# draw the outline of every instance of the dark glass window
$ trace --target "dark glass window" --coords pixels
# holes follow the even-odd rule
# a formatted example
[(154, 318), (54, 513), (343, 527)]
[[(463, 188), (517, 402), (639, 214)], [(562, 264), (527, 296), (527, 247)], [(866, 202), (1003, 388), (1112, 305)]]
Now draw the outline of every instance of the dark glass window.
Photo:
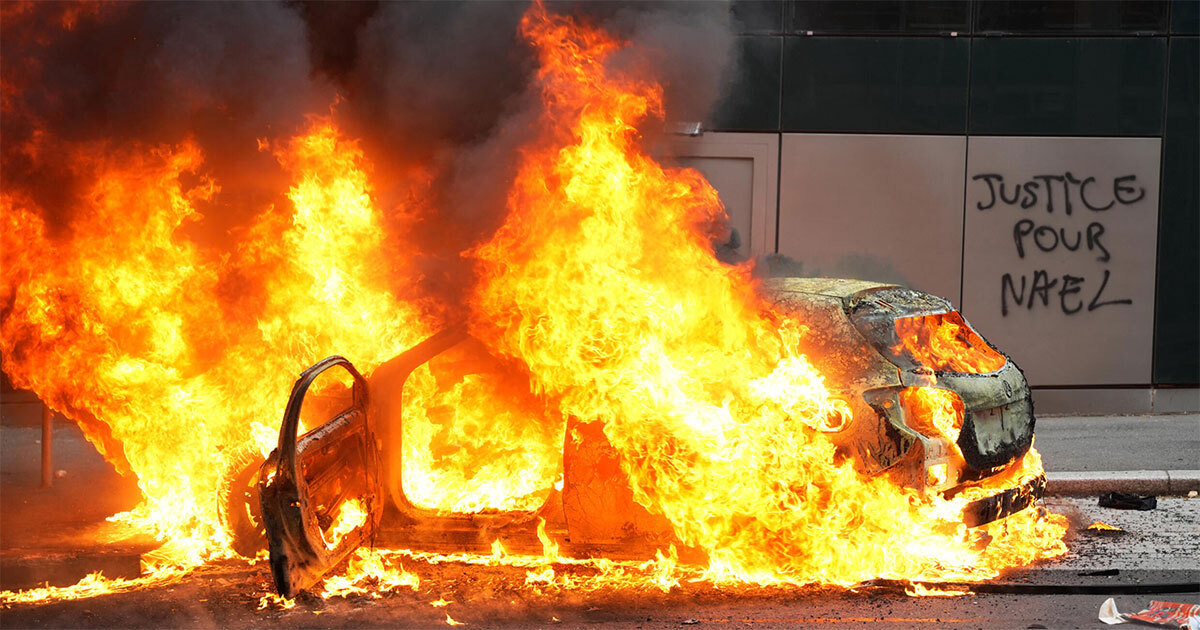
[(795, 33), (831, 34), (940, 33), (956, 32), (964, 34), (968, 26), (969, 3), (964, 1), (950, 1), (928, 0), (922, 1), (890, 0), (863, 1), (859, 0), (804, 0), (788, 4), (789, 14), (786, 19), (789, 31)]
[(1159, 235), (1157, 307), (1156, 312), (1154, 378), (1156, 383), (1187, 384), (1200, 383), (1200, 278), (1200, 251), (1195, 243), (1200, 230), (1200, 187), (1197, 182), (1197, 174), (1200, 170), (1200, 40), (1194, 37), (1176, 37), (1171, 40), (1167, 111), (1163, 145), (1161, 207)]
[(778, 33), (782, 31), (784, 4), (783, 0), (734, 0), (730, 6), (735, 28), (739, 33)]
[(1200, 33), (1200, 0), (1173, 0), (1170, 7), (1171, 15), (1171, 33), (1194, 35)]
[(1071, 33), (1076, 34), (1105, 34), (1166, 33), (1168, 4), (1165, 0), (1105, 0), (1071, 1), (987, 0), (975, 4), (975, 33), (1034, 34)]
[(927, 37), (789, 37), (785, 39), (782, 124), (786, 131), (841, 131), (939, 133), (965, 133), (968, 38)]
[(1156, 136), (1161, 134), (1166, 38), (974, 38), (971, 72), (971, 101), (970, 132), (975, 134)]
[(733, 74), (733, 81), (725, 91), (722, 98), (714, 107), (706, 128), (730, 131), (776, 131), (779, 127), (780, 53), (783, 38), (778, 36), (748, 36), (738, 38), (738, 65)]

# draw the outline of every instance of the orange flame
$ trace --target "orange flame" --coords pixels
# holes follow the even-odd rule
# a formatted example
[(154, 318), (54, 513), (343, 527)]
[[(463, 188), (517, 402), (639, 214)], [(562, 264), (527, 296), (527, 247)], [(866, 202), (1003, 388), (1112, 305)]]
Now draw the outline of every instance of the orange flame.
[(194, 144), (106, 153), (103, 147), (80, 147), (71, 165), (94, 182), (67, 239), (47, 234), (39, 209), (25, 198), (3, 192), (4, 269), (0, 295), (9, 306), (0, 329), (5, 371), (17, 385), (34, 390), (50, 405), (78, 420), (86, 435), (120, 471), (135, 474), (146, 500), (127, 518), (186, 551), (177, 560), (223, 552), (228, 540), (219, 520), (220, 486), (244, 451), (266, 452), (273, 445), (290, 381), (304, 367), (325, 355), (342, 352), (368, 370), (426, 335), (417, 306), (398, 301), (389, 293), (378, 218), (360, 151), (327, 121), (318, 120), (279, 157), (293, 174), (290, 212), (283, 215), (265, 207), (233, 258), (204, 250), (186, 237), (187, 224), (200, 219), (197, 206), (219, 194), (220, 186), (203, 175), (203, 156)]
[(957, 312), (953, 312), (899, 319), (894, 322), (899, 341), (891, 350), (898, 357), (905, 351), (919, 363), (934, 370), (967, 373), (989, 373), (1001, 369), (1008, 360), (992, 348), (970, 328)]
[[(706, 554), (705, 580), (849, 584), (874, 577), (979, 580), (1010, 567), (1061, 554), (1065, 520), (1029, 511), (973, 531), (961, 525), (959, 514), (968, 492), (948, 500), (857, 473), (822, 432), (852, 421), (847, 403), (831, 394), (816, 358), (801, 352), (806, 323), (772, 309), (758, 294), (749, 266), (725, 266), (713, 256), (710, 234), (727, 217), (715, 191), (697, 171), (664, 167), (649, 157), (638, 130), (663, 114), (662, 88), (634, 66), (613, 64), (622, 42), (535, 4), (522, 21), (521, 32), (537, 52), (544, 114), (522, 156), (507, 202), (508, 219), (492, 237), (469, 251), (480, 277), (469, 301), (471, 331), (499, 372), (470, 373), (428, 364), (412, 374), (404, 390), (403, 491), (417, 505), (437, 510), (534, 509), (560, 478), (565, 417), (600, 422), (631, 482), (635, 500), (668, 520), (680, 542)], [(171, 542), (159, 555), (160, 578), (231, 552), (219, 512), (222, 485), (250, 455), (271, 449), (291, 381), (301, 369), (330, 354), (344, 354), (365, 373), (432, 333), (444, 305), (420, 293), (420, 274), (395, 252), (417, 214), (405, 208), (381, 208), (367, 155), (327, 117), (314, 119), (296, 138), (265, 141), (291, 180), (286, 206), (244, 209), (253, 219), (232, 251), (212, 251), (188, 235), (222, 190), (205, 170), (205, 156), (193, 142), (150, 147), (70, 146), (71, 168), (91, 186), (65, 232), (47, 227), (48, 212), (19, 191), (0, 191), (3, 227), (0, 344), (6, 374), (79, 423), (88, 438), (120, 471), (136, 475), (145, 501), (124, 518)], [(565, 562), (542, 527), (543, 557), (510, 556), (497, 541), (494, 554), (408, 557), (529, 567), (533, 583), (575, 588), (634, 584), (670, 590), (682, 572), (674, 547), (642, 565), (580, 560), (601, 575), (590, 583), (554, 571), (551, 565)], [(899, 332), (908, 351), (927, 346), (952, 369), (991, 371), (998, 356), (952, 314)], [(417, 586), (416, 576), (360, 550), (342, 583), (325, 581), (328, 594)], [(1032, 449), (1005, 480), (1041, 473), (1040, 457)], [(366, 516), (343, 505), (348, 524)], [(934, 422), (947, 438), (957, 425)], [(69, 592), (91, 593), (93, 582)]]
[[(620, 44), (601, 32), (551, 14), (537, 4), (525, 17), (521, 30), (538, 51), (544, 107), (543, 136), (527, 150), (508, 200), (509, 218), (490, 241), (473, 250), (483, 277), (474, 295), (473, 333), (502, 354), (518, 358), (528, 366), (536, 387), (559, 399), (563, 413), (604, 424), (604, 433), (622, 456), (637, 501), (669, 519), (681, 541), (708, 553), (711, 577), (734, 580), (851, 583), (876, 576), (981, 579), (1012, 563), (994, 544), (979, 552), (971, 534), (954, 525), (949, 506), (879, 479), (867, 479), (834, 457), (833, 445), (822, 435), (803, 429), (826, 425), (828, 416), (843, 414), (811, 360), (799, 352), (803, 323), (773, 312), (756, 296), (747, 268), (722, 266), (714, 257), (705, 228), (724, 213), (713, 189), (695, 171), (665, 169), (647, 156), (639, 141), (637, 126), (661, 110), (661, 88), (608, 66)], [(1042, 520), (1043, 532), (1018, 542), (1036, 557), (1061, 553), (1061, 523)]]
[(420, 579), (416, 574), (406, 571), (401, 563), (397, 562), (394, 566), (388, 563), (384, 553), (371, 549), (359, 549), (350, 557), (344, 574), (329, 577), (324, 581), (321, 596), (327, 599), (335, 596), (344, 598), (356, 595), (369, 594), (376, 597), (405, 588), (415, 591), (420, 587)]
[(960, 435), (964, 419), (964, 407), (961, 398), (952, 391), (933, 387), (911, 387), (900, 390), (900, 400), (906, 411), (905, 418), (910, 427), (926, 435), (944, 437), (953, 446), (952, 450), (961, 458), (961, 452), (955, 444)]

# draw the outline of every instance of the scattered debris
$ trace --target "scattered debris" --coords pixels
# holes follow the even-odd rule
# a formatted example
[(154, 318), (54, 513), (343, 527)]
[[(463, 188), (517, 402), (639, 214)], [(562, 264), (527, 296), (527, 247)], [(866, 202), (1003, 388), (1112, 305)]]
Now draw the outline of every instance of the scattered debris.
[(1111, 625), (1126, 623), (1132, 621), (1153, 625), (1175, 628), (1193, 628), (1200, 627), (1200, 604), (1188, 604), (1151, 600), (1150, 607), (1137, 613), (1120, 613), (1117, 609), (1113, 598), (1108, 598), (1101, 606), (1098, 617), (1103, 623)]
[(1103, 602), (1099, 610), (1098, 619), (1102, 622), (1109, 625), (1113, 625), (1125, 623), (1126, 619), (1116, 608), (1114, 599), (1110, 597)]
[(1078, 576), (1092, 577), (1099, 576), (1116, 576), (1120, 574), (1120, 569), (1105, 569), (1103, 570), (1086, 571), (1077, 573)]
[(681, 625), (697, 625), (701, 622), (699, 620), (692, 618), (687, 619), (681, 622)]
[(1145, 511), (1152, 510), (1157, 507), (1157, 500), (1155, 496), (1149, 495), (1139, 495), (1131, 493), (1115, 492), (1110, 492), (1099, 497), (1099, 506), (1108, 508)]

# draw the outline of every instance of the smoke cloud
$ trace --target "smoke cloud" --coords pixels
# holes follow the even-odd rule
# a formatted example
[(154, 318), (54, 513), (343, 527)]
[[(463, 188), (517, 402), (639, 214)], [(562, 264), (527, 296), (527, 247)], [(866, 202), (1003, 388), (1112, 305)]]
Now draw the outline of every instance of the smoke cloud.
[(62, 228), (78, 204), (81, 192), (67, 150), (81, 148), (103, 151), (136, 145), (176, 144), (190, 137), (205, 151), (207, 171), (222, 184), (223, 193), (205, 213), (209, 220), (224, 224), (232, 215), (245, 216), (244, 206), (264, 206), (280, 189), (279, 170), (272, 157), (258, 150), (256, 139), (295, 128), (307, 113), (328, 105), (334, 90), (312, 77), (302, 17), (285, 5), (261, 3), (151, 3), (109, 4), (11, 3), (4, 6), (5, 29), (0, 48), (4, 61), (2, 128), (4, 137), (0, 180), (6, 190), (24, 193), (43, 209), (51, 229)]
[[(471, 285), (470, 268), (459, 254), (488, 236), (502, 222), (505, 194), (514, 174), (519, 145), (529, 137), (540, 110), (539, 96), (530, 89), (536, 61), (516, 31), (528, 2), (473, 2), (5, 4), (0, 49), (4, 62), (0, 184), (8, 191), (25, 196), (41, 209), (52, 233), (61, 233), (81, 205), (84, 184), (70, 166), (69, 150), (147, 147), (193, 140), (206, 156), (204, 170), (222, 189), (200, 209), (204, 216), (188, 235), (221, 252), (234, 246), (229, 235), (269, 208), (286, 212), (287, 177), (261, 140), (276, 142), (295, 134), (310, 115), (332, 115), (347, 136), (360, 139), (375, 170), (376, 196), (388, 216), (418, 213), (417, 232), (404, 240), (421, 244), (417, 261), (428, 291), (453, 301)], [(663, 84), (667, 116), (672, 120), (702, 120), (723, 89), (735, 58), (729, 6), (710, 2), (551, 3), (548, 8), (599, 24), (631, 43), (617, 63), (648, 68)]]

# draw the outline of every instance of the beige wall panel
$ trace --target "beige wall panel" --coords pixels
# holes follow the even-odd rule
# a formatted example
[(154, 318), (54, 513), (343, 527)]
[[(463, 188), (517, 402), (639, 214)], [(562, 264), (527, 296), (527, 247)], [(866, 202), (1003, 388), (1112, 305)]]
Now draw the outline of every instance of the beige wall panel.
[(778, 134), (708, 132), (695, 136), (681, 136), (672, 140), (670, 150), (679, 165), (695, 168), (704, 174), (717, 191), (730, 217), (730, 226), (737, 231), (740, 244), (736, 251), (740, 257), (748, 258), (773, 252), (775, 243)]
[(971, 137), (969, 143), (966, 207), (963, 312), (987, 338), (1014, 358), (1034, 385), (1148, 384), (1151, 380), (1160, 143), (1158, 138)]
[(710, 157), (681, 157), (678, 161), (681, 166), (695, 168), (701, 172), (718, 192), (729, 216), (729, 226), (737, 235), (735, 240), (730, 242), (738, 244), (735, 250), (740, 257), (749, 257), (751, 247), (750, 241), (753, 235), (752, 218), (753, 208), (754, 160), (750, 158)]
[(1148, 388), (1081, 388), (1059, 389), (1034, 389), (1032, 394), (1036, 415), (1040, 417), (1054, 415), (1085, 415), (1144, 414), (1151, 413), (1153, 409), (1153, 391)]
[(781, 143), (779, 253), (800, 263), (800, 273), (809, 276), (845, 277), (893, 282), (927, 291), (957, 302), (959, 298), (965, 138), (960, 136), (829, 134), (785, 134)]

